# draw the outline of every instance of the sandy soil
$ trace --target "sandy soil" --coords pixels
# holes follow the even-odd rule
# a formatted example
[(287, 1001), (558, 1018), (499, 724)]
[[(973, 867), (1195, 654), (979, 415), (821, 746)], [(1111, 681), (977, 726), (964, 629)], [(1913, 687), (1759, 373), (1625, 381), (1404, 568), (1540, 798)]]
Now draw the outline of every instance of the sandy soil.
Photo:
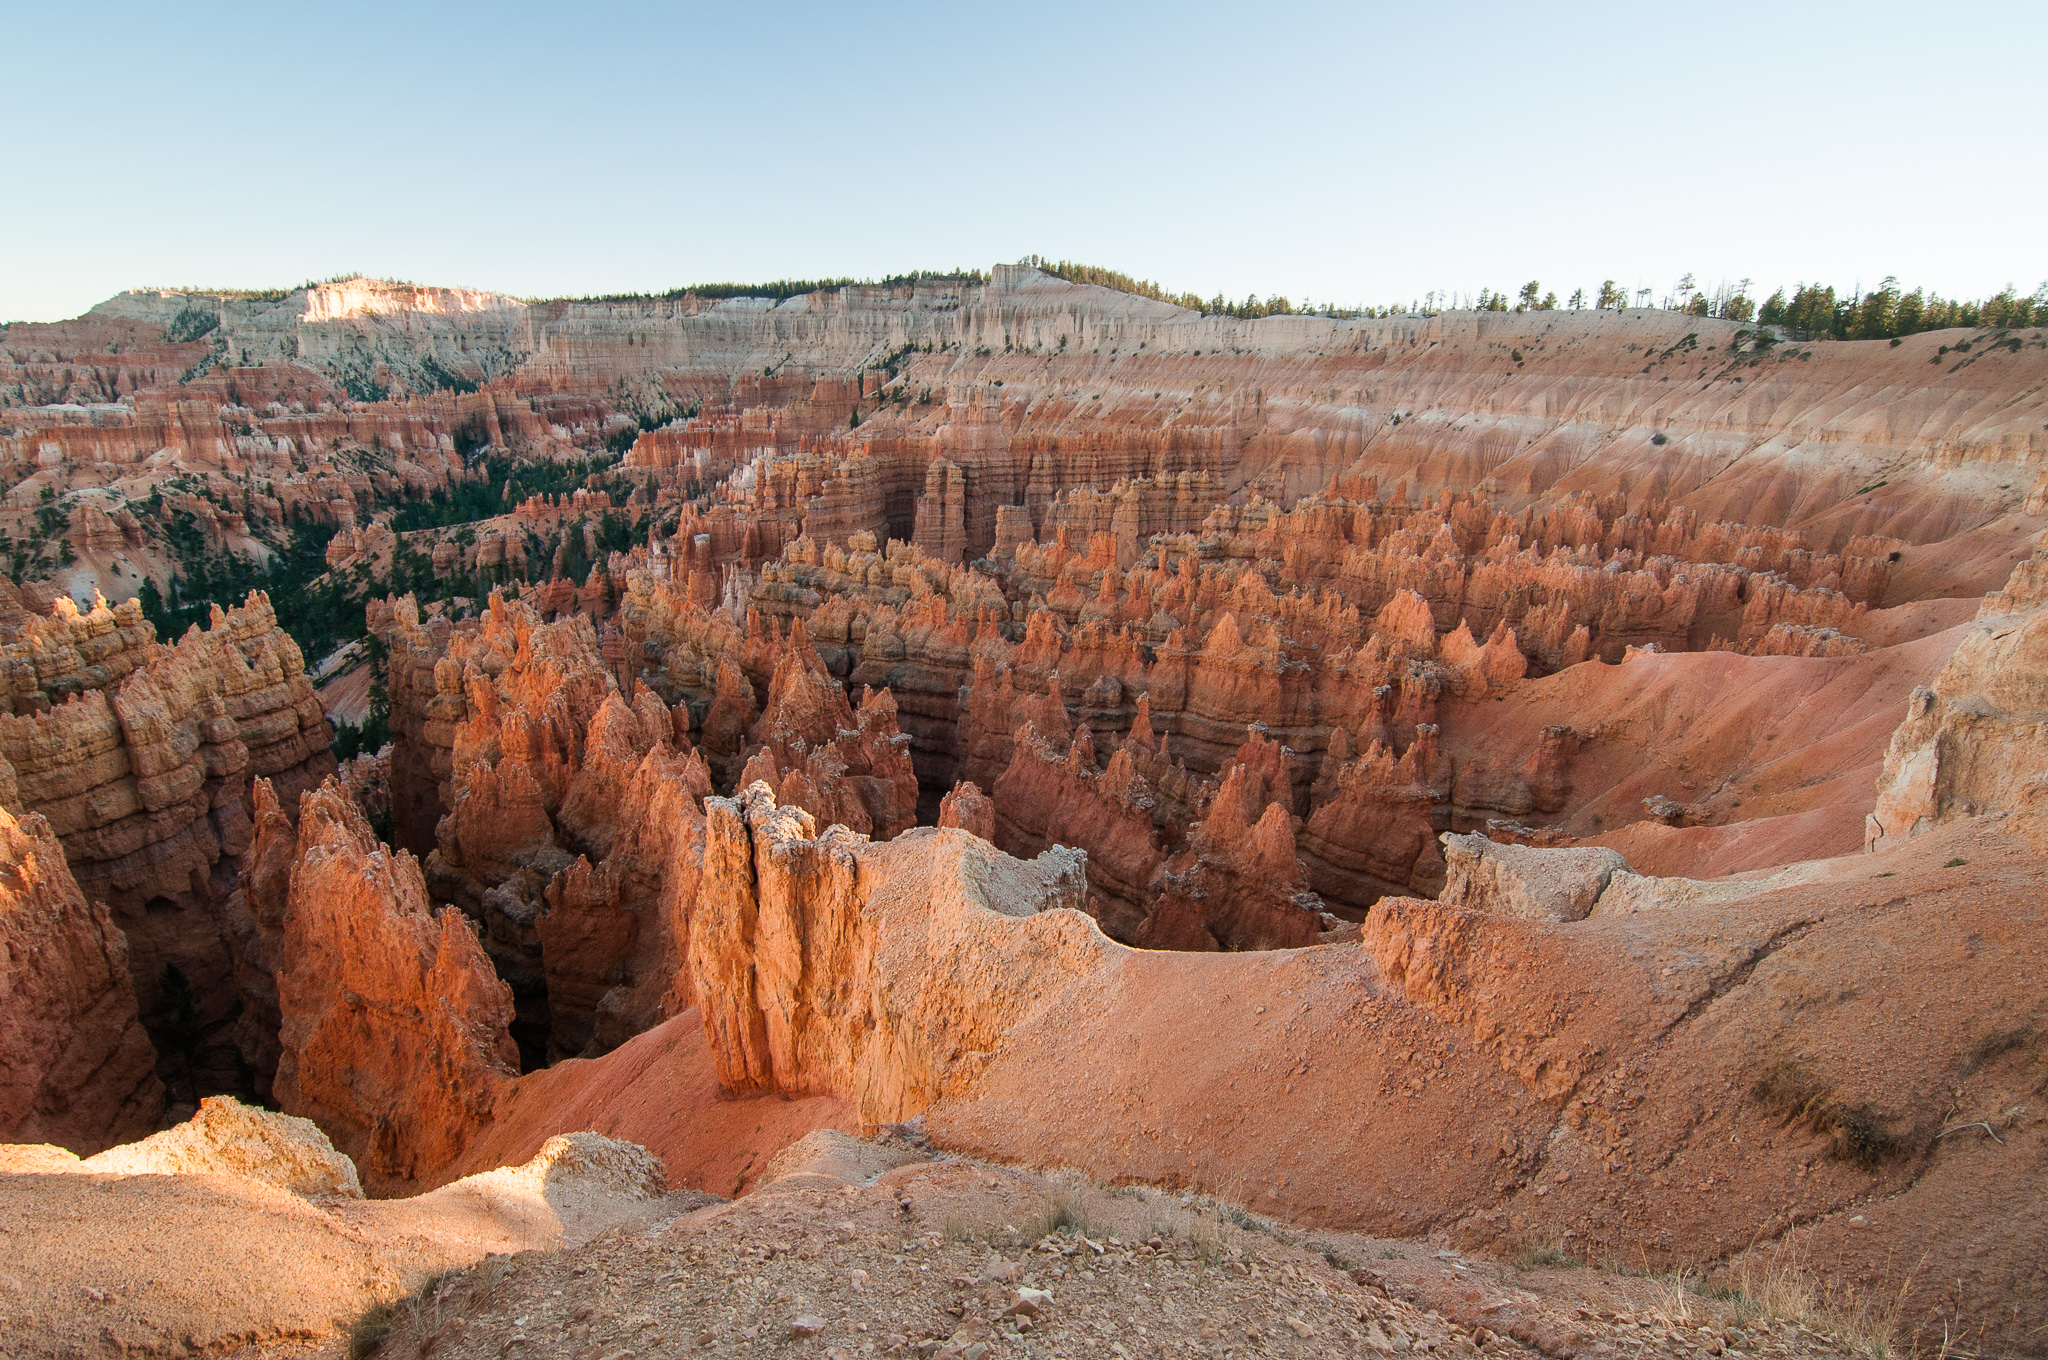
[(325, 1341), (368, 1308), (416, 1289), (433, 1276), (497, 1255), (553, 1249), (607, 1232), (638, 1231), (697, 1208), (710, 1197), (690, 1193), (650, 1196), (597, 1174), (513, 1168), (475, 1177), (411, 1200), (387, 1201), (297, 1196), (238, 1174), (0, 1174), (0, 1356), (216, 1353), (250, 1344), (291, 1348)]
[(697, 1013), (694, 1009), (636, 1037), (600, 1061), (569, 1060), (518, 1079), (498, 1106), (493, 1123), (469, 1144), (462, 1158), (442, 1174), (448, 1179), (527, 1159), (553, 1134), (586, 1129), (646, 1146), (665, 1161), (672, 1187), (705, 1190), (728, 1196), (740, 1193), (757, 1180), (773, 1153), (816, 1128), (858, 1129), (852, 1105), (840, 1097), (727, 1096), (721, 1091)]
[(1958, 598), (1974, 599), (2003, 586), (2015, 566), (2029, 556), (2038, 537), (2048, 526), (2048, 517), (2011, 512), (1938, 542), (1910, 545), (1903, 550), (1884, 597), (1889, 602)]
[(0, 1176), (0, 1350), (16, 1356), (117, 1353), (125, 1347), (158, 1354), (181, 1341), (196, 1348), (222, 1348), (237, 1339), (321, 1334), (362, 1309), (373, 1296), (397, 1294), (409, 1282), (362, 1235), (316, 1204), (233, 1177), (74, 1175)]
[[(1965, 622), (1896, 646), (1837, 658), (1747, 657), (1731, 653), (1637, 654), (1618, 666), (1585, 663), (1522, 685), (1503, 700), (1460, 701), (1443, 716), (1454, 753), (1524, 749), (1544, 724), (1569, 724), (1582, 734), (1583, 745), (1572, 766), (1573, 812), (1562, 829), (1618, 849), (1639, 873), (1706, 878), (1858, 850), (1884, 752), (1912, 689), (1935, 676), (1972, 625)], [(1642, 802), (1655, 794), (1692, 806), (1699, 825), (1677, 829), (1643, 820)]]
[[(1474, 1248), (1550, 1234), (1591, 1255), (1622, 1250), (1667, 1268), (1718, 1261), (1812, 1223), (1817, 1260), (1858, 1288), (1903, 1291), (1915, 1317), (1985, 1327), (1990, 1309), (2031, 1317), (2048, 1308), (2048, 1205), (2030, 1191), (2048, 1148), (2048, 1053), (2033, 1002), (2048, 954), (2048, 905), (2038, 894), (2039, 835), (1983, 821), (1949, 827), (1874, 856), (1855, 855), (1767, 881), (1743, 900), (1547, 927), (1490, 922), (1472, 936), (1420, 944), (1405, 996), (1355, 944), (1242, 956), (1115, 952), (1098, 978), (1046, 1003), (1016, 1027), (974, 1080), (929, 1111), (933, 1139), (977, 1155), (1084, 1168), (1100, 1178), (1196, 1188), (1296, 1221), (1402, 1237), (1446, 1228)], [(1818, 1107), (1860, 1113), (1882, 1148), (1868, 1163), (1835, 1151), (1842, 1126), (1811, 1116)], [(1774, 1069), (1812, 1088), (1788, 1113), (1758, 1089)], [(2002, 1141), (1942, 1133), (1967, 1110)]]
[(1981, 604), (1981, 596), (1912, 601), (1887, 608), (1867, 611), (1843, 630), (1877, 648), (1897, 646), (1970, 622)]

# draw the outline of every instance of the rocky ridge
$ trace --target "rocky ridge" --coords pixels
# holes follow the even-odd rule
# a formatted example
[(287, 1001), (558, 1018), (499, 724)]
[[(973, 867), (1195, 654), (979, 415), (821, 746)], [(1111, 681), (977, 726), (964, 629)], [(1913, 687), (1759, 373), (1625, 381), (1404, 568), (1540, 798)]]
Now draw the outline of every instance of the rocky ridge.
[[(1178, 532), (1251, 489), (1287, 504), (1346, 473), (1406, 485), (1415, 497), (1480, 487), (1521, 505), (1586, 490), (1679, 500), (1707, 518), (1747, 519), (1807, 531), (1824, 552), (1869, 535), (1925, 544), (1980, 530), (2036, 493), (2043, 438), (2034, 388), (2043, 351), (2032, 333), (1912, 336), (1897, 346), (1792, 344), (1731, 323), (1660, 312), (1461, 313), (1369, 319), (1212, 317), (1003, 265), (986, 282), (854, 287), (783, 300), (677, 298), (524, 304), (491, 295), (351, 279), (263, 298), (149, 292), (125, 294), (68, 323), (10, 326), (0, 346), (1, 463), (10, 471), (9, 532), (29, 534), (44, 489), (56, 498), (78, 565), (50, 564), (67, 591), (124, 594), (167, 573), (166, 546), (133, 507), (155, 489), (193, 516), (215, 547), (257, 553), (288, 524), (310, 518), (353, 534), (380, 508), (476, 479), (477, 450), (584, 457), (637, 432), (627, 471), (652, 475), (690, 543), (751, 568), (776, 557), (813, 514), (821, 542), (866, 529), (949, 562), (972, 560), (1028, 536)], [(498, 525), (463, 542), (431, 533), (409, 536), (444, 571), (506, 568), (526, 546)], [(1111, 495), (1118, 481), (1148, 485), (1142, 496)]]
[(132, 600), (111, 608), (101, 598), (85, 613), (60, 600), (52, 617), (34, 620), (10, 651), (29, 654), (12, 665), (14, 713), (0, 715), (0, 756), (8, 806), (46, 818), (84, 895), (105, 905), (125, 938), (126, 968), (160, 1056), (160, 1073), (196, 1100), (192, 1085), (238, 1090), (238, 1050), (231, 1030), (239, 999), (233, 975), (245, 930), (235, 895), (236, 861), (251, 845), (252, 779), (269, 779), (290, 803), (334, 766), (328, 727), (296, 646), (260, 592), (251, 592), (246, 602), (172, 644), (158, 643)]

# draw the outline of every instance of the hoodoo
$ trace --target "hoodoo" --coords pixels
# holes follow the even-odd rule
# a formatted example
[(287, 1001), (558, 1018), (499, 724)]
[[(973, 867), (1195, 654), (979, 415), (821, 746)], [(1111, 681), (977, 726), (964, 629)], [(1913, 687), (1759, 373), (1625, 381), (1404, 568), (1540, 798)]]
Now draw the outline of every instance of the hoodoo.
[[(55, 1285), (0, 1279), (0, 1349), (166, 1345), (179, 1308), (198, 1349), (320, 1333), (341, 1310), (390, 1355), (638, 1352), (812, 1343), (845, 1355), (1244, 1354), (1876, 1354), (1879, 1344), (2031, 1352), (2048, 1320), (2042, 976), (2048, 961), (2048, 349), (2031, 302), (1874, 338), (1830, 338), (1724, 307), (1358, 310), (1192, 306), (1038, 262), (893, 281), (551, 302), (351, 278), (270, 295), (128, 292), (67, 323), (8, 326), (0, 353), (0, 529), (24, 542), (0, 615), (0, 1224)], [(49, 1218), (171, 1225), (186, 1249), (96, 1280)], [(235, 1223), (302, 1274), (305, 1290), (225, 1296), (190, 1244)], [(1155, 1315), (1120, 1332), (1081, 1314), (1104, 1277)]]

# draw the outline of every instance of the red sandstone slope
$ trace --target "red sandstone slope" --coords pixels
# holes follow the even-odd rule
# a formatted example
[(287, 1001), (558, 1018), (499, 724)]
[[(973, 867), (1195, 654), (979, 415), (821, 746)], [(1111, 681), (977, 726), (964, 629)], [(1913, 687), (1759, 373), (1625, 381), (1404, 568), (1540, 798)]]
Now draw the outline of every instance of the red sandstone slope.
[[(777, 803), (766, 785), (703, 801), (702, 858), (677, 956), (699, 1009), (602, 1057), (513, 1080), (474, 1055), (507, 1044), (508, 1008), (454, 1018), (437, 1002), (420, 1028), (373, 1018), (407, 1006), (362, 1005), (419, 970), (379, 966), (354, 982), (309, 909), (348, 882), (367, 958), (404, 955), (435, 976), (470, 931), (445, 909), (429, 951), (417, 869), (384, 871), (354, 812), (325, 790), (302, 821), (292, 884), (292, 988), (281, 987), (287, 1045), (351, 1079), (320, 1097), (346, 1139), (379, 1111), (367, 1153), (392, 1184), (429, 1182), (518, 1152), (568, 1119), (641, 1135), (676, 1153), (682, 1176), (736, 1184), (776, 1139), (815, 1124), (918, 1118), (943, 1143), (1014, 1159), (1075, 1162), (1102, 1176), (1196, 1185), (1312, 1221), (1404, 1234), (1444, 1228), (1492, 1245), (1541, 1231), (1595, 1248), (1680, 1261), (1714, 1260), (1808, 1222), (1820, 1263), (1906, 1295), (1914, 1319), (2036, 1317), (2045, 1305), (2022, 1273), (2048, 1226), (2021, 1212), (1989, 1234), (1938, 1206), (2012, 1199), (2041, 1130), (2015, 1097), (2039, 1079), (2035, 1037), (2016, 1001), (2039, 966), (2040, 784), (2025, 763), (2034, 718), (2039, 570), (2016, 574), (1890, 742), (1887, 795), (1919, 809), (1895, 846), (1747, 882), (1644, 878), (1606, 859), (1571, 921), (1526, 910), (1587, 856), (1529, 848), (1484, 885), (1453, 855), (1445, 901), (1379, 901), (1351, 944), (1214, 955), (1125, 949), (1070, 907), (1087, 897), (1086, 861), (1064, 848), (1023, 863), (956, 828), (873, 842)], [(1588, 661), (1541, 680), (1496, 681), (1481, 661), (1451, 668), (1479, 732), (1528, 694), (1575, 705), (1573, 717), (1621, 727), (1612, 756), (1573, 757), (1570, 785), (1600, 807), (1611, 771), (1664, 748), (1747, 779), (1787, 780), (1865, 742), (1857, 704), (1939, 661), (1953, 640), (1938, 635), (1888, 651), (1815, 658), (1636, 652), (1616, 667)], [(1204, 804), (1203, 826), (1264, 824), (1295, 795), (1281, 748), (1254, 731)], [(450, 1076), (429, 1091), (394, 1085), (360, 1057), (418, 1046)], [(1805, 702), (1842, 720), (1772, 770), (1769, 739)], [(567, 710), (530, 655), (491, 677), (510, 694), (535, 684), (533, 714)], [(1942, 1293), (1906, 1280), (1895, 1262), (1910, 1220), (1915, 1246), (1942, 1261)], [(1999, 1161), (1950, 1135), (1982, 1123), (2023, 1161)], [(474, 943), (455, 996), (490, 994)], [(1435, 626), (1418, 596), (1410, 645), (1436, 646)], [(1095, 762), (1085, 726), (1067, 738), (1066, 762)], [(447, 1093), (475, 1095), (473, 1117), (448, 1120)], [(1119, 751), (1118, 779), (1133, 779), (1141, 740)], [(633, 715), (610, 697), (589, 730)], [(1910, 992), (1867, 984), (1872, 973), (1914, 978)], [(1551, 787), (1539, 763), (1525, 777), (1533, 798)]]
[[(835, 1089), (856, 1098), (868, 1123), (925, 1111), (934, 1138), (989, 1155), (1082, 1166), (1099, 1175), (1205, 1188), (1296, 1218), (1404, 1235), (1442, 1226), (1489, 1244), (1537, 1230), (1591, 1251), (1710, 1261), (1816, 1217), (1828, 1225), (1811, 1246), (1821, 1267), (1859, 1270), (1883, 1292), (1907, 1284), (1914, 1317), (2036, 1315), (2048, 1304), (2024, 1279), (2048, 1223), (2024, 1209), (1987, 1234), (1972, 1217), (1942, 1208), (1947, 1195), (2018, 1196), (2043, 1127), (2012, 1100), (2040, 1075), (2033, 1039), (1987, 1050), (1982, 1036), (2024, 1031), (2025, 979), (2040, 968), (2041, 906), (2031, 893), (2043, 834), (2036, 808), (2004, 823), (1963, 823), (1873, 860), (1857, 857), (1718, 895), (1671, 880), (1639, 880), (1578, 924), (1527, 923), (1411, 899), (1381, 904), (1357, 946), (1207, 956), (1122, 950), (1067, 913), (1015, 916), (1034, 891), (995, 885), (1029, 871), (954, 833), (917, 833), (886, 846), (849, 847), (859, 872), (760, 881), (758, 933), (723, 937), (759, 970), (804, 981), (792, 992), (724, 991), (741, 1009), (712, 1032), (739, 1065), (749, 1008), (791, 1016), (787, 1040), (767, 1036), (761, 1072), (781, 1090)], [(713, 837), (751, 835), (756, 863), (802, 863), (843, 853), (748, 794), (746, 830), (713, 820)], [(1938, 1137), (1964, 1110), (1994, 1120), (2008, 1151)], [(812, 968), (843, 936), (850, 912), (862, 923), (847, 970)], [(791, 943), (765, 925), (777, 913), (809, 913), (811, 936)], [(1846, 1222), (1870, 1203), (1892, 1203), (1879, 1234)], [(1943, 1263), (1938, 1283), (1899, 1264), (1907, 1248)], [(846, 997), (837, 980), (871, 970), (878, 988)], [(1912, 975), (1907, 994), (1865, 979)]]
[[(283, 1101), (318, 1114), (388, 1190), (524, 1153), (566, 1119), (645, 1136), (691, 1181), (741, 1183), (776, 1139), (816, 1124), (915, 1117), (960, 1146), (1208, 1187), (1339, 1223), (1451, 1229), (1491, 1243), (1550, 1227), (1606, 1248), (1707, 1258), (1817, 1213), (1829, 1261), (1881, 1275), (1904, 1221), (1854, 1241), (1839, 1211), (1887, 1194), (1923, 1215), (1962, 1304), (2042, 1310), (2022, 1266), (2041, 1239), (2033, 1217), (1976, 1237), (1922, 1204), (2013, 1195), (2014, 1167), (1929, 1121), (1957, 1089), (2027, 1156), (2040, 1131), (2012, 1110), (2034, 1069), (2032, 1022), (2006, 1005), (2037, 966), (2040, 572), (2026, 558), (2048, 516), (2039, 336), (1935, 354), (1946, 340), (1774, 347), (1725, 324), (1654, 312), (1235, 322), (1001, 269), (985, 288), (942, 283), (752, 303), (547, 304), (348, 282), (257, 305), (219, 298), (196, 356), (187, 295), (128, 296), (4, 354), (26, 390), (100, 405), (9, 407), (0, 446), (21, 528), (51, 494), (90, 576), (152, 563), (160, 545), (128, 505), (182, 476), (207, 488), (178, 501), (213, 548), (242, 548), (304, 516), (335, 525), (330, 584), (387, 573), (418, 551), (447, 595), (520, 574), (519, 599), (392, 601), (371, 619), (391, 650), (395, 835), (423, 860), (383, 848), (338, 787), (289, 817), (325, 752), (296, 651), (253, 601), (171, 648), (149, 646), (132, 604), (83, 612), (0, 589), (13, 714), (0, 744), (85, 885), (133, 925), (145, 1013), (167, 960), (200, 977), (209, 1036), (243, 1003), (237, 1040)], [(515, 505), (480, 526), (399, 534), (363, 515), (479, 476), (473, 453), (540, 461), (627, 447), (626, 478)], [(74, 360), (122, 326), (137, 352), (96, 375)], [(646, 544), (605, 556), (599, 525), (645, 513)], [(1638, 875), (1572, 840), (1624, 849)], [(1440, 838), (1477, 827), (1521, 847)], [(1827, 861), (1877, 836), (1877, 859)], [(1869, 984), (1872, 960), (1914, 987)]]
[(489, 1124), (467, 1143), (456, 1160), (418, 1184), (421, 1188), (530, 1157), (551, 1135), (588, 1129), (649, 1148), (662, 1159), (671, 1187), (708, 1190), (726, 1196), (741, 1194), (761, 1177), (772, 1154), (820, 1127), (856, 1131), (860, 1125), (849, 1102), (833, 1095), (732, 1097), (722, 1092), (698, 1014), (693, 1008), (633, 1038), (598, 1060), (569, 1060), (519, 1078), (502, 1093)]
[[(1893, 648), (1837, 658), (1749, 658), (1723, 653), (1633, 655), (1621, 666), (1584, 665), (1520, 686), (1503, 700), (1450, 705), (1442, 718), (1455, 752), (1478, 752), (1550, 723), (1570, 723), (1585, 736), (1572, 768), (1574, 808), (1562, 829), (1621, 850), (1641, 872), (1706, 878), (1850, 852), (1861, 846), (1872, 789), (1899, 714), (1899, 696), (1935, 675), (1967, 630), (1960, 627)], [(1659, 795), (1685, 807), (1672, 826), (1646, 817), (1642, 802)]]

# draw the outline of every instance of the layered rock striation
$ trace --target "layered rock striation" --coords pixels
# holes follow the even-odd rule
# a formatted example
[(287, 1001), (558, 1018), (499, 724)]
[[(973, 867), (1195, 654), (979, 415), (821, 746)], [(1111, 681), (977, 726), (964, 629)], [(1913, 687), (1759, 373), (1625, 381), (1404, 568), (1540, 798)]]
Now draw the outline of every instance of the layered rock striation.
[[(1933, 544), (2023, 511), (2043, 453), (2040, 344), (1994, 333), (1800, 345), (1730, 322), (1659, 311), (1464, 313), (1348, 319), (1289, 315), (1243, 321), (1059, 280), (1023, 266), (998, 266), (987, 279), (844, 288), (780, 299), (673, 297), (527, 304), (493, 294), (349, 279), (264, 298), (144, 291), (120, 295), (72, 322), (10, 328), (0, 359), (0, 468), (10, 475), (6, 511), (27, 525), (46, 491), (58, 498), (79, 563), (56, 572), (70, 591), (132, 592), (141, 576), (167, 580), (173, 548), (134, 506), (154, 489), (192, 516), (215, 546), (260, 552), (259, 540), (310, 519), (352, 533), (382, 506), (478, 480), (477, 450), (552, 458), (632, 445), (625, 469), (653, 479), (690, 552), (756, 570), (801, 534), (840, 545), (857, 532), (915, 543), (942, 562), (970, 562), (1068, 532), (1109, 535), (1127, 567), (1152, 534), (1190, 532), (1208, 510), (1257, 492), (1286, 505), (1339, 479), (1405, 486), (1413, 497), (1483, 488), (1515, 510), (1584, 492), (1682, 504), (1707, 520), (1738, 518), (1807, 535), (1815, 554), (1842, 553), (1860, 536)], [(524, 561), (524, 537), (494, 531), (461, 548), (469, 566), (547, 575), (551, 564)]]
[[(858, 830), (873, 816), (783, 755), (742, 771), (745, 736), (774, 677), (785, 628), (801, 624), (825, 671), (890, 696), (930, 818), (942, 791), (964, 778), (994, 796), (999, 843), (1020, 851), (1060, 842), (1090, 849), (1093, 901), (1117, 937), (1134, 941), (1301, 941), (1324, 908), (1355, 917), (1385, 892), (1438, 891), (1445, 880), (1438, 835), (1498, 823), (1550, 825), (1583, 807), (1572, 774), (1589, 734), (1559, 722), (1468, 745), (1450, 716), (1518, 694), (1527, 678), (1649, 653), (1713, 649), (1798, 658), (1859, 655), (1867, 646), (1851, 634), (1886, 591), (1899, 543), (1867, 536), (1821, 554), (1798, 532), (1714, 522), (1660, 500), (1584, 494), (1509, 512), (1486, 494), (1445, 492), (1419, 504), (1366, 478), (1341, 479), (1285, 510), (1255, 495), (1242, 508), (1192, 505), (1202, 480), (1181, 478), (1171, 499), (1123, 483), (1100, 505), (1077, 492), (1086, 549), (1062, 526), (1045, 544), (1018, 535), (1004, 560), (962, 566), (861, 529), (841, 543), (799, 536), (754, 575), (707, 590), (707, 564), (674, 552), (629, 554), (618, 618), (618, 666), (689, 710), (720, 783), (770, 779), (784, 798)], [(1144, 926), (1168, 891), (1161, 867), (1187, 843), (1254, 725), (1276, 745), (1282, 815), (1257, 835), (1267, 801), (1205, 834), (1209, 870), (1184, 862), (1170, 929)], [(1286, 843), (1299, 871), (1263, 879), (1275, 900), (1314, 892), (1300, 910), (1260, 909), (1232, 927), (1231, 890), (1211, 883), (1226, 836), (1241, 838), (1248, 863)], [(1101, 758), (1072, 762), (1066, 749), (1082, 726)]]
[(701, 821), (697, 801), (712, 791), (711, 776), (689, 742), (689, 721), (640, 684), (629, 703), (608, 671), (587, 616), (542, 623), (530, 606), (493, 597), (482, 618), (459, 630), (442, 619), (425, 628), (409, 596), (387, 618), (396, 740), (390, 782), (399, 839), (430, 837), (424, 872), (438, 899), (454, 902), (486, 925), (487, 950), (519, 999), (518, 1035), (529, 1067), (556, 1057), (603, 1051), (673, 1010), (669, 995), (693, 887)]
[[(840, 1093), (854, 1100), (866, 1125), (910, 1119), (977, 1068), (1028, 1000), (1031, 966), (1010, 967), (1009, 944), (1015, 930), (1026, 953), (1053, 971), (1064, 956), (1106, 943), (1073, 907), (1083, 892), (1082, 855), (1060, 849), (1020, 863), (960, 830), (922, 829), (882, 846), (839, 827), (823, 828), (802, 808), (780, 807), (766, 785), (756, 783), (733, 798), (708, 799), (704, 876), (688, 963), (721, 1082), (729, 1092)], [(930, 914), (914, 922), (903, 912), (876, 913), (869, 899), (903, 865), (923, 879)]]
[[(857, 709), (796, 621), (785, 634), (770, 623), (746, 648), (695, 610), (691, 635), (676, 640), (674, 668), (619, 678), (607, 655), (618, 635), (600, 641), (587, 615), (542, 622), (536, 605), (493, 597), (481, 618), (460, 626), (439, 619), (423, 625), (409, 597), (378, 620), (390, 645), (395, 742), (391, 780), (400, 838), (432, 825), (425, 872), (432, 891), (485, 923), (488, 951), (519, 1000), (518, 1034), (528, 1067), (556, 1058), (601, 1053), (688, 1004), (689, 987), (680, 970), (702, 847), (702, 800), (720, 783), (760, 780), (858, 834), (888, 838), (916, 824), (919, 789), (888, 693), (866, 694)], [(677, 685), (677, 672), (715, 687), (710, 694)]]
[(0, 716), (0, 750), (20, 808), (46, 817), (85, 896), (105, 903), (129, 943), (127, 959), (137, 998), (166, 1064), (163, 1074), (192, 1099), (205, 1090), (245, 1090), (231, 1029), (239, 995), (233, 980), (237, 930), (232, 907), (237, 858), (251, 846), (252, 779), (268, 779), (288, 804), (334, 768), (329, 729), (295, 643), (280, 627), (265, 595), (252, 591), (246, 602), (172, 644), (156, 643), (133, 601), (80, 613), (61, 600), (52, 618), (31, 621), (21, 644), (33, 659), (13, 665), (15, 714)]
[[(128, 944), (105, 905), (86, 900), (70, 872), (58, 839), (41, 813), (14, 814), (0, 806), (0, 1142), (54, 1144), (89, 1154), (155, 1129), (165, 1105), (165, 1088), (156, 1076), (156, 1051), (142, 1025), (128, 967)], [(16, 801), (0, 790), (0, 804)]]

